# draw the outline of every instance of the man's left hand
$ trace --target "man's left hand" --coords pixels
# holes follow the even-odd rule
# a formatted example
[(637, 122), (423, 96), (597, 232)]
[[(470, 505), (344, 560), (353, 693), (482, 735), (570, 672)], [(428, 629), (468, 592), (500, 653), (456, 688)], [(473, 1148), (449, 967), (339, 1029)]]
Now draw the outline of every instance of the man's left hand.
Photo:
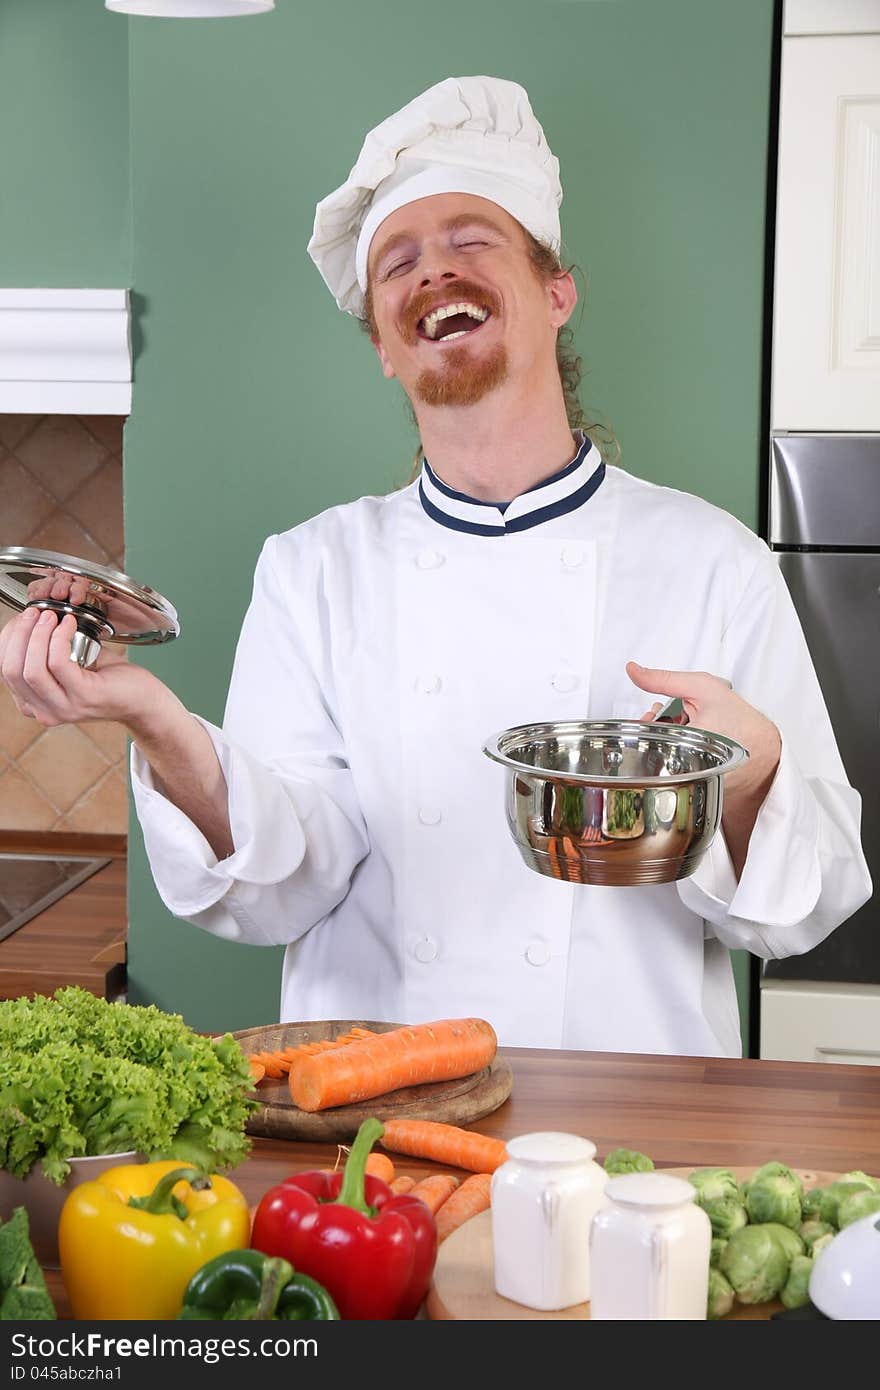
[[(725, 794), (741, 789), (755, 788), (759, 784), (769, 784), (775, 774), (781, 751), (781, 737), (775, 724), (739, 696), (725, 680), (705, 672), (673, 671), (643, 667), (635, 662), (628, 662), (626, 668), (628, 676), (640, 689), (667, 697), (677, 696), (682, 699), (690, 723), (698, 727), (730, 737), (745, 747), (749, 755), (749, 760), (725, 777)], [(661, 700), (642, 716), (644, 720), (652, 720), (663, 704)]]
[[(723, 678), (704, 672), (685, 672), (643, 667), (632, 661), (626, 664), (627, 675), (641, 690), (666, 697), (677, 696), (682, 699), (690, 724), (732, 738), (747, 750), (749, 759), (724, 777), (724, 829), (737, 875), (742, 871), (754, 822), (775, 775), (781, 752), (781, 736), (775, 724), (739, 696)], [(661, 700), (641, 717), (652, 721), (663, 704)]]

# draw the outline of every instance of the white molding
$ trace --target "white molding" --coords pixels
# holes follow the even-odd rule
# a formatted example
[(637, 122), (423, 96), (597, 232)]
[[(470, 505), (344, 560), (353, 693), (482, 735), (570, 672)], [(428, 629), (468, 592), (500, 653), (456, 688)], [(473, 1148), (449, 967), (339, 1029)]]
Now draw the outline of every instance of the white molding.
[(880, 33), (880, 0), (784, 0), (783, 36), (788, 37), (828, 34)]
[(129, 293), (127, 289), (76, 289), (0, 288), (0, 413), (129, 414), (131, 407), (132, 360), (129, 325)]

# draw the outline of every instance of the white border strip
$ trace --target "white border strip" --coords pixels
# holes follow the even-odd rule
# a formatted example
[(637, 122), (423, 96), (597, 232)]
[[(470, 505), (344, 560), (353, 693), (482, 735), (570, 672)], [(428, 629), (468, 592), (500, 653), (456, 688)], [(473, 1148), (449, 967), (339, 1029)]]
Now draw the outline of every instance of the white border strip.
[(132, 362), (129, 325), (129, 293), (127, 289), (74, 289), (14, 288), (0, 290), (0, 409), (5, 413), (130, 414)]

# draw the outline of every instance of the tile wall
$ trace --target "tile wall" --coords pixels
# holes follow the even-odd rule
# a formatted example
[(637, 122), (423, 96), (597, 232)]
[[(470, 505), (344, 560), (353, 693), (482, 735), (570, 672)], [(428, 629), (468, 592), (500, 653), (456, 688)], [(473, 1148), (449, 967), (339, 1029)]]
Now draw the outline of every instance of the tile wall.
[[(0, 545), (25, 545), (92, 560), (124, 571), (124, 551), (122, 485), (122, 417), (101, 416), (20, 416), (0, 413)], [(59, 831), (95, 834), (126, 834), (128, 819), (125, 733), (115, 724), (96, 723), (46, 728), (19, 714), (5, 685), (0, 681), (0, 830)], [(105, 656), (124, 660), (125, 648), (105, 646)], [(12, 615), (12, 609), (0, 604), (0, 628)]]

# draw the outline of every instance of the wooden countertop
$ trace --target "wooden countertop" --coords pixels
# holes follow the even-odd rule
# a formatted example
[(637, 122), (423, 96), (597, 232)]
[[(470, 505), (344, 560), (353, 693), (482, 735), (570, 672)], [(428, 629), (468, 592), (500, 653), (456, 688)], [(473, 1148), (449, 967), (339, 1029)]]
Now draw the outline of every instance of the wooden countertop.
[[(775, 1159), (800, 1168), (836, 1171), (859, 1169), (880, 1177), (880, 1067), (513, 1049), (504, 1049), (514, 1074), (512, 1095), (499, 1110), (469, 1128), (506, 1139), (537, 1130), (564, 1130), (592, 1139), (600, 1160), (615, 1147), (634, 1148), (651, 1156), (658, 1167), (758, 1164)], [(254, 1138), (252, 1154), (232, 1175), (253, 1206), (270, 1187), (291, 1173), (307, 1168), (332, 1166), (337, 1157), (335, 1145)], [(47, 1278), (61, 1317), (68, 1313), (60, 1272), (48, 1270)], [(434, 1163), (394, 1157), (398, 1172), (420, 1173), (438, 1168)]]
[(52, 834), (34, 835), (6, 831), (0, 834), (0, 849), (3, 853), (72, 856), (108, 860), (107, 864), (0, 943), (0, 999), (13, 999), (24, 995), (51, 994), (62, 985), (80, 985), (101, 997), (114, 998), (126, 988), (127, 889), (126, 847), (124, 837)]

